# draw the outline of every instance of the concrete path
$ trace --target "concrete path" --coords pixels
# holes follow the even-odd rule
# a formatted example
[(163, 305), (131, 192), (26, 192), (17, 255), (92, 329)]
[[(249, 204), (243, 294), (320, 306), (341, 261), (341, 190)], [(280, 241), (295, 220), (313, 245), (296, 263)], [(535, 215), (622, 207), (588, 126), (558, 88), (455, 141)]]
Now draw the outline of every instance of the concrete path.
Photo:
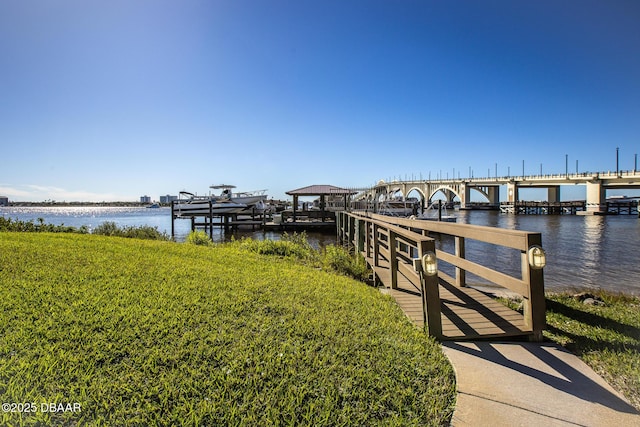
[(458, 391), (457, 402), (451, 426), (613, 426), (617, 427), (640, 426), (640, 414), (618, 393), (576, 356), (556, 345), (548, 343), (496, 342), (443, 342), (443, 349), (455, 369)]

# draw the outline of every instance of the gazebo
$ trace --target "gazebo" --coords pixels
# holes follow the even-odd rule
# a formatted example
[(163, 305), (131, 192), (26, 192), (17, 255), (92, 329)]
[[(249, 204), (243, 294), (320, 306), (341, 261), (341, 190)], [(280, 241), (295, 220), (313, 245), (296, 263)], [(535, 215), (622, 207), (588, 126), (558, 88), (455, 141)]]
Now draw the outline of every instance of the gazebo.
[(352, 190), (351, 190), (330, 185), (313, 185), (289, 191), (285, 194), (293, 196), (293, 220), (295, 223), (297, 210), (299, 196), (320, 196), (320, 208), (322, 221), (324, 222), (325, 218), (326, 196), (331, 196), (342, 195), (344, 198), (344, 205), (346, 210), (349, 195), (358, 193)]

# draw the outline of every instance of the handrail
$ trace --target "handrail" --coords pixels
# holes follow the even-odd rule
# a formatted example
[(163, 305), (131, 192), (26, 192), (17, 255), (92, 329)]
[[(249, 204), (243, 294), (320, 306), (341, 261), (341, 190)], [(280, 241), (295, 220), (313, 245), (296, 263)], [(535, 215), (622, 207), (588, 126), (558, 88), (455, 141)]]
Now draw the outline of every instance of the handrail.
[[(525, 325), (530, 328), (534, 340), (542, 340), (542, 331), (545, 327), (545, 305), (543, 273), (541, 269), (534, 269), (530, 267), (527, 256), (529, 248), (535, 245), (541, 245), (541, 234), (532, 232), (474, 225), (449, 223), (433, 221), (424, 221), (393, 217), (364, 212), (344, 213), (347, 222), (373, 224), (380, 230), (389, 230), (388, 234), (394, 233), (397, 237), (391, 239), (390, 249), (400, 241), (411, 244), (421, 240), (415, 235), (426, 236), (430, 233), (453, 236), (455, 242), (453, 253), (438, 249), (434, 251), (438, 259), (454, 267), (456, 271), (452, 277), (441, 270), (438, 273), (438, 278), (456, 287), (465, 287), (467, 272), (485, 279), (494, 284), (519, 294), (523, 299)], [(520, 277), (507, 274), (466, 259), (465, 244), (468, 239), (513, 249), (520, 252)], [(387, 253), (385, 249), (375, 248), (372, 250)], [(394, 259), (398, 258), (397, 253), (391, 253)], [(339, 226), (338, 234), (342, 233)]]
[(413, 260), (421, 257), (428, 252), (435, 252), (435, 243), (433, 238), (384, 221), (345, 212), (339, 212), (336, 218), (338, 239), (342, 243), (347, 243), (354, 248), (356, 252), (365, 255), (375, 273), (377, 267), (384, 263), (389, 263), (392, 289), (398, 289), (398, 275), (401, 274), (420, 293), (422, 300), (424, 325), (428, 328), (429, 334), (438, 338), (442, 337), (441, 310), (437, 275), (423, 279), (413, 266)]

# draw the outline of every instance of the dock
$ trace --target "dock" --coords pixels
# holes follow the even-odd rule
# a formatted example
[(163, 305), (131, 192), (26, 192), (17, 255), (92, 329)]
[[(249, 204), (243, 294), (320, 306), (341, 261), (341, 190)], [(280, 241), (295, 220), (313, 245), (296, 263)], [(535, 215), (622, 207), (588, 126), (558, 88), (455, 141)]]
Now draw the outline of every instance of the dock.
[[(542, 269), (530, 255), (533, 248), (540, 248), (541, 238), (539, 233), (479, 226), (397, 218), (362, 212), (341, 212), (338, 216), (337, 234), (338, 241), (351, 247), (363, 256), (373, 271), (376, 282), (383, 287), (383, 292), (393, 297), (410, 320), (436, 338), (445, 341), (453, 340), (500, 339), (506, 337), (525, 337), (533, 341), (542, 341), (542, 332), (545, 327), (545, 301)], [(484, 267), (480, 261), (471, 261), (465, 257), (465, 240), (475, 240), (505, 247), (520, 252), (520, 274), (516, 277)], [(488, 281), (491, 286), (519, 296), (524, 304), (522, 313), (509, 308), (485, 293), (467, 285), (467, 277), (470, 273)], [(451, 253), (436, 249), (435, 244), (429, 233), (452, 236), (455, 240), (455, 250)], [(417, 268), (416, 262), (428, 254), (437, 261), (436, 270), (429, 275)], [(451, 275), (438, 268), (439, 264), (447, 264), (455, 269), (455, 274)]]

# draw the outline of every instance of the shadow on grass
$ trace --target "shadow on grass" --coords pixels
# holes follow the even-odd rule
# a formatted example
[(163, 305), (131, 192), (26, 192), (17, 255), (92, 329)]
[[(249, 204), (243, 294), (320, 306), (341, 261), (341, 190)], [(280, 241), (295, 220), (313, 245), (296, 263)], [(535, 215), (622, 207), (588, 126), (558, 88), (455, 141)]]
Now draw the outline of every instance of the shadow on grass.
[(637, 343), (635, 344), (609, 340), (605, 338), (601, 339), (568, 331), (548, 324), (546, 329), (551, 333), (569, 338), (572, 342), (565, 346), (569, 350), (575, 353), (581, 354), (589, 350), (605, 350), (620, 351), (631, 350), (640, 351), (640, 328), (627, 324), (602, 316), (573, 308), (563, 303), (546, 299), (547, 311), (559, 314), (579, 322), (594, 330), (598, 329), (606, 329), (634, 339)]

